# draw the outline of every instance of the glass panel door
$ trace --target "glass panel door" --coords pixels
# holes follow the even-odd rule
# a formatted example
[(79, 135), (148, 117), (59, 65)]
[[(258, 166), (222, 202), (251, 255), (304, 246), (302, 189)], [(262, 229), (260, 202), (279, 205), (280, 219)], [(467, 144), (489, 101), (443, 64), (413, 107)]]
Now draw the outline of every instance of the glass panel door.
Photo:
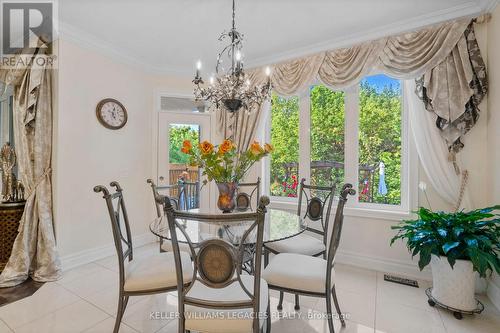
[(172, 187), (163, 193), (178, 199), (181, 209), (189, 209), (198, 208), (208, 202), (209, 191), (201, 186), (201, 171), (198, 167), (189, 165), (189, 159), (187, 155), (181, 152), (182, 144), (184, 140), (190, 140), (195, 147), (203, 140), (209, 140), (210, 128), (210, 119), (207, 115), (193, 114), (174, 114), (160, 113), (159, 118), (158, 161), (158, 177), (157, 182), (159, 186), (168, 186)]

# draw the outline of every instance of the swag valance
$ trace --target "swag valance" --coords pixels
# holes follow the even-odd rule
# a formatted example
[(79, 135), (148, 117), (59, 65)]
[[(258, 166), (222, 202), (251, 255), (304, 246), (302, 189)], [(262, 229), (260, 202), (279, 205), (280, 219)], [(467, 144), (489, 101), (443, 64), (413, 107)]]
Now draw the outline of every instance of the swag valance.
[[(487, 90), (486, 72), (484, 63), (481, 57), (475, 36), (473, 24), (470, 19), (461, 19), (428, 27), (419, 31), (406, 33), (360, 44), (349, 48), (336, 49), (273, 65), (271, 80), (275, 92), (284, 96), (294, 95), (317, 80), (334, 89), (341, 89), (357, 83), (364, 77), (372, 73), (383, 73), (398, 79), (417, 79), (417, 93), (425, 104), (427, 110), (437, 114), (436, 124), (447, 144), (452, 157), (464, 146), (459, 139), (476, 123), (478, 116), (478, 106)], [(261, 67), (249, 71), (250, 78), (253, 83), (262, 83), (267, 79)]]

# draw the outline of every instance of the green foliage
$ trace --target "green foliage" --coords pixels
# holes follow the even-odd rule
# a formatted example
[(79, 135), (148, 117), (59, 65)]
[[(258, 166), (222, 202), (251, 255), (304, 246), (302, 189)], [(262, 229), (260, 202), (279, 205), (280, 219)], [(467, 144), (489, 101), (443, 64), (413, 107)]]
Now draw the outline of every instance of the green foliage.
[[(273, 94), (272, 99), (271, 122), (271, 142), (274, 146), (274, 150), (271, 154), (271, 175), (270, 179), (271, 185), (271, 195), (278, 196), (283, 195), (283, 188), (281, 188), (281, 184), (286, 181), (286, 172), (284, 164), (294, 162), (298, 162), (299, 150), (299, 142), (298, 138), (299, 128), (299, 106), (297, 97), (288, 98), (283, 98)], [(299, 170), (294, 170), (296, 176)]]
[(492, 212), (500, 209), (500, 205), (496, 206), (464, 212), (447, 213), (443, 212), (434, 212), (422, 207), (417, 211), (419, 219), (403, 221), (398, 226), (392, 226), (392, 229), (398, 230), (398, 234), (391, 239), (391, 245), (398, 239), (406, 240), (408, 249), (414, 255), (421, 254), (418, 264), (421, 270), (430, 263), (431, 255), (446, 256), (452, 269), (457, 259), (471, 260), (475, 270), (484, 278), (489, 270), (500, 273), (500, 261), (499, 257), (500, 251), (500, 215)]
[[(365, 81), (360, 84), (360, 108), (359, 131), (359, 165), (377, 166), (382, 161), (385, 165), (385, 180), (388, 192), (385, 197), (381, 195), (375, 189), (374, 194), (373, 202), (386, 203), (397, 205), (401, 204), (401, 109), (401, 94), (400, 89), (390, 86), (386, 86), (382, 91), (378, 91), (375, 87)], [(378, 172), (375, 172), (373, 181), (376, 188), (378, 188), (379, 178)]]
[[(388, 193), (385, 197), (377, 193), (379, 178), (378, 172), (374, 172), (373, 184), (375, 188), (373, 202), (386, 203), (399, 205), (401, 200), (401, 92), (398, 86), (387, 86), (380, 91), (365, 81), (360, 84), (359, 104), (360, 108), (359, 131), (359, 164), (375, 167), (382, 161), (385, 165), (385, 177)], [(311, 107), (310, 111), (311, 119), (311, 162), (319, 161), (324, 162), (339, 162), (341, 167), (337, 169), (333, 168), (311, 168), (311, 183), (319, 185), (329, 185), (334, 182), (342, 183), (344, 179), (344, 171), (343, 166), (345, 151), (345, 114), (344, 105), (345, 93), (331, 90), (324, 86), (318, 85), (311, 88), (310, 93)], [(294, 162), (298, 164), (299, 154), (299, 105), (297, 97), (285, 98), (273, 95), (272, 99), (271, 122), (271, 141), (275, 149), (271, 156), (271, 195), (281, 196), (286, 195), (283, 184), (289, 182), (292, 174), (298, 175), (298, 169), (288, 170), (291, 174), (287, 174), (283, 164)], [(364, 175), (360, 174), (360, 183)]]
[(188, 140), (192, 142), (193, 146), (197, 147), (199, 143), (199, 132), (196, 128), (191, 125), (178, 125), (176, 124), (169, 127), (169, 138), (170, 142), (169, 147), (169, 163), (180, 164), (189, 164), (189, 157), (185, 154), (181, 153), (180, 149), (184, 140)]

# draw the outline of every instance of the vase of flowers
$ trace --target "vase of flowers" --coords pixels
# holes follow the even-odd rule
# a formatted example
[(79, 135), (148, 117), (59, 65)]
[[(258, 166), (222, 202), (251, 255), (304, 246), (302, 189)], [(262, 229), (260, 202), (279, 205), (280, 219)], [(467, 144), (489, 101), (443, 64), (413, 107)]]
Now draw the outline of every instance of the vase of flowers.
[(220, 145), (215, 146), (208, 141), (201, 142), (197, 147), (193, 147), (191, 141), (185, 140), (181, 149), (183, 153), (189, 155), (189, 164), (203, 169), (202, 175), (208, 178), (202, 182), (205, 184), (209, 181), (215, 181), (219, 191), (219, 197), (217, 203), (218, 208), (225, 213), (231, 212), (235, 207), (235, 203), (234, 199), (238, 184), (244, 177), (253, 164), (269, 154), (274, 149), (269, 143), (262, 146), (255, 140), (246, 151), (239, 151), (236, 145), (231, 140), (225, 139)]

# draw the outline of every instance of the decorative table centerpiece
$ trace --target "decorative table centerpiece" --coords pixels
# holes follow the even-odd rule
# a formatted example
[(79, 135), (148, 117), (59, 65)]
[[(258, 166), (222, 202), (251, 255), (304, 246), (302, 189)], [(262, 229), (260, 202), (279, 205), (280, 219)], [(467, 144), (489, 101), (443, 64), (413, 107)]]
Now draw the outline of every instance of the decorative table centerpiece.
[(219, 195), (217, 203), (218, 208), (224, 213), (232, 212), (235, 207), (235, 203), (234, 199), (238, 184), (244, 177), (253, 164), (269, 154), (274, 149), (269, 143), (262, 146), (256, 140), (251, 144), (248, 150), (243, 152), (239, 152), (235, 144), (230, 140), (226, 139), (220, 145), (215, 146), (208, 141), (201, 142), (197, 147), (193, 147), (191, 141), (185, 140), (181, 149), (183, 153), (189, 155), (189, 164), (203, 169), (202, 175), (207, 176), (203, 183), (214, 180), (219, 190)]
[(441, 212), (435, 212), (422, 207), (417, 211), (418, 219), (404, 221), (392, 228), (398, 230), (398, 234), (391, 240), (391, 245), (398, 239), (406, 240), (407, 246), (413, 256), (420, 254), (418, 263), (420, 271), (430, 263), (432, 271), (433, 287), (426, 291), (429, 298), (429, 305), (433, 306), (437, 304), (454, 312), (454, 316), (458, 319), (462, 319), (462, 313), (469, 314), (482, 312), (484, 306), (474, 298), (475, 284), (475, 271), (482, 277), (486, 277), (488, 272), (495, 271), (500, 274), (500, 215), (493, 212), (500, 209), (500, 205), (467, 212), (461, 211), (451, 213)]

